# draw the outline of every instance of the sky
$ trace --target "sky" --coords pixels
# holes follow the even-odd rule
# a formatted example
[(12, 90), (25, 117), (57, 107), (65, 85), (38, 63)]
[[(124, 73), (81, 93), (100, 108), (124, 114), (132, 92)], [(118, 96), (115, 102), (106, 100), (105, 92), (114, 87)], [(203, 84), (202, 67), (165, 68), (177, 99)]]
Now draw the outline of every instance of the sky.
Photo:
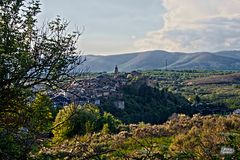
[(150, 50), (163, 50), (175, 52), (195, 52), (208, 51), (212, 52), (224, 50), (239, 50), (240, 46), (240, 0), (67, 0), (41, 0), (42, 5), (41, 7), (42, 11), (39, 17), (39, 22), (48, 21), (53, 19), (58, 15), (70, 22), (70, 29), (85, 28), (83, 33), (78, 43), (78, 47), (86, 54), (106, 55), (113, 54), (121, 54), (130, 52), (134, 52)]

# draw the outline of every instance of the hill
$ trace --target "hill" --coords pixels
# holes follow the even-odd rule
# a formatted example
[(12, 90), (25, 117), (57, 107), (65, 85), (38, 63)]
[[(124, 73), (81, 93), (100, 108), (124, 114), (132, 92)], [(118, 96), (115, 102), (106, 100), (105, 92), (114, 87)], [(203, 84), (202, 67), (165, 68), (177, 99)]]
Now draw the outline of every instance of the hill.
[[(145, 80), (138, 80), (130, 84), (125, 86), (120, 89), (123, 94), (123, 97), (109, 97), (106, 99), (101, 99), (102, 105), (103, 110), (112, 114), (127, 124), (132, 123), (144, 122), (146, 123), (157, 124), (161, 123), (166, 122), (169, 117), (174, 113), (183, 113), (188, 115), (192, 115), (194, 113), (200, 113), (195, 110), (183, 96), (169, 92), (165, 89), (161, 90), (148, 86)], [(123, 101), (125, 105), (124, 109), (116, 108), (114, 103), (119, 100)]]
[[(167, 68), (177, 70), (193, 70), (191, 69), (200, 70), (240, 70), (240, 51), (224, 51), (211, 53), (209, 52), (185, 53), (179, 52), (168, 52), (160, 50), (154, 50), (156, 51), (151, 51), (132, 53), (116, 55), (105, 56), (87, 55), (86, 57), (86, 61), (83, 66), (83, 67), (88, 69), (91, 72), (112, 72), (115, 65), (118, 65), (120, 71), (144, 70), (161, 69), (166, 69), (166, 61), (167, 63)], [(79, 71), (83, 68), (79, 66), (75, 71)]]

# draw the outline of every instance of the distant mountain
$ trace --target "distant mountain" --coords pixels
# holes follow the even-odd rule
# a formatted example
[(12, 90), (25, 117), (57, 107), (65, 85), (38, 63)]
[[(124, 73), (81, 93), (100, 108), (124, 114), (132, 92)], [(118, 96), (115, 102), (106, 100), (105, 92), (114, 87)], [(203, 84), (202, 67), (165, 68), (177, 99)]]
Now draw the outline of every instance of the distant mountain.
[(209, 52), (185, 53), (179, 52), (168, 52), (160, 50), (150, 51), (134, 53), (115, 55), (106, 56), (102, 56), (90, 55), (86, 56), (86, 61), (83, 66), (77, 67), (77, 71), (83, 68), (87, 68), (91, 72), (112, 72), (115, 66), (117, 64), (120, 71), (144, 70), (159, 69), (165, 69), (167, 63), (167, 69), (184, 70), (196, 69), (197, 70), (240, 70), (240, 51), (224, 51), (211, 53)]

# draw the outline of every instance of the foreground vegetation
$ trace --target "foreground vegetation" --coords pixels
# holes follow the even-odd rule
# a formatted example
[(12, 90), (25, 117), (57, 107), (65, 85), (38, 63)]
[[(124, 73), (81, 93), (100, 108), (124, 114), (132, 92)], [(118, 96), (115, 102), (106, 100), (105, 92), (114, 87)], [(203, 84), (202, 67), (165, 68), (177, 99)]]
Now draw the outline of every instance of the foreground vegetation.
[[(185, 115), (176, 115), (162, 125), (152, 125), (143, 123), (126, 125), (118, 125), (118, 133), (113, 133), (104, 127), (101, 132), (89, 132), (84, 135), (76, 134), (64, 140), (58, 141), (50, 141), (47, 147), (41, 148), (39, 152), (35, 153), (32, 157), (39, 159), (93, 159), (177, 159), (219, 159), (223, 158), (236, 159), (240, 158), (240, 116), (236, 115), (222, 116), (212, 115), (214, 116), (206, 116), (194, 115), (192, 118)], [(235, 150), (234, 154), (226, 155), (221, 154), (221, 147), (229, 147)]]

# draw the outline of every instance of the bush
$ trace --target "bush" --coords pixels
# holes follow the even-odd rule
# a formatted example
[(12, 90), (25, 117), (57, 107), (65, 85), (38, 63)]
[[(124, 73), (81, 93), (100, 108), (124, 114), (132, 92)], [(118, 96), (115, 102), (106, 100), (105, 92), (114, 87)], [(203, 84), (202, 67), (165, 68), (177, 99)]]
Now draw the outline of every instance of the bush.
[(118, 127), (121, 123), (121, 122), (110, 114), (108, 113), (101, 114), (99, 109), (95, 106), (91, 104), (86, 104), (82, 106), (78, 106), (70, 105), (65, 107), (61, 110), (59, 112), (56, 117), (54, 124), (53, 123), (54, 128), (53, 132), (55, 141), (61, 141), (67, 138), (74, 137), (72, 136), (79, 135), (84, 135), (88, 133), (91, 133), (101, 131), (104, 126), (104, 130), (108, 127), (110, 133), (115, 132), (116, 132)]

